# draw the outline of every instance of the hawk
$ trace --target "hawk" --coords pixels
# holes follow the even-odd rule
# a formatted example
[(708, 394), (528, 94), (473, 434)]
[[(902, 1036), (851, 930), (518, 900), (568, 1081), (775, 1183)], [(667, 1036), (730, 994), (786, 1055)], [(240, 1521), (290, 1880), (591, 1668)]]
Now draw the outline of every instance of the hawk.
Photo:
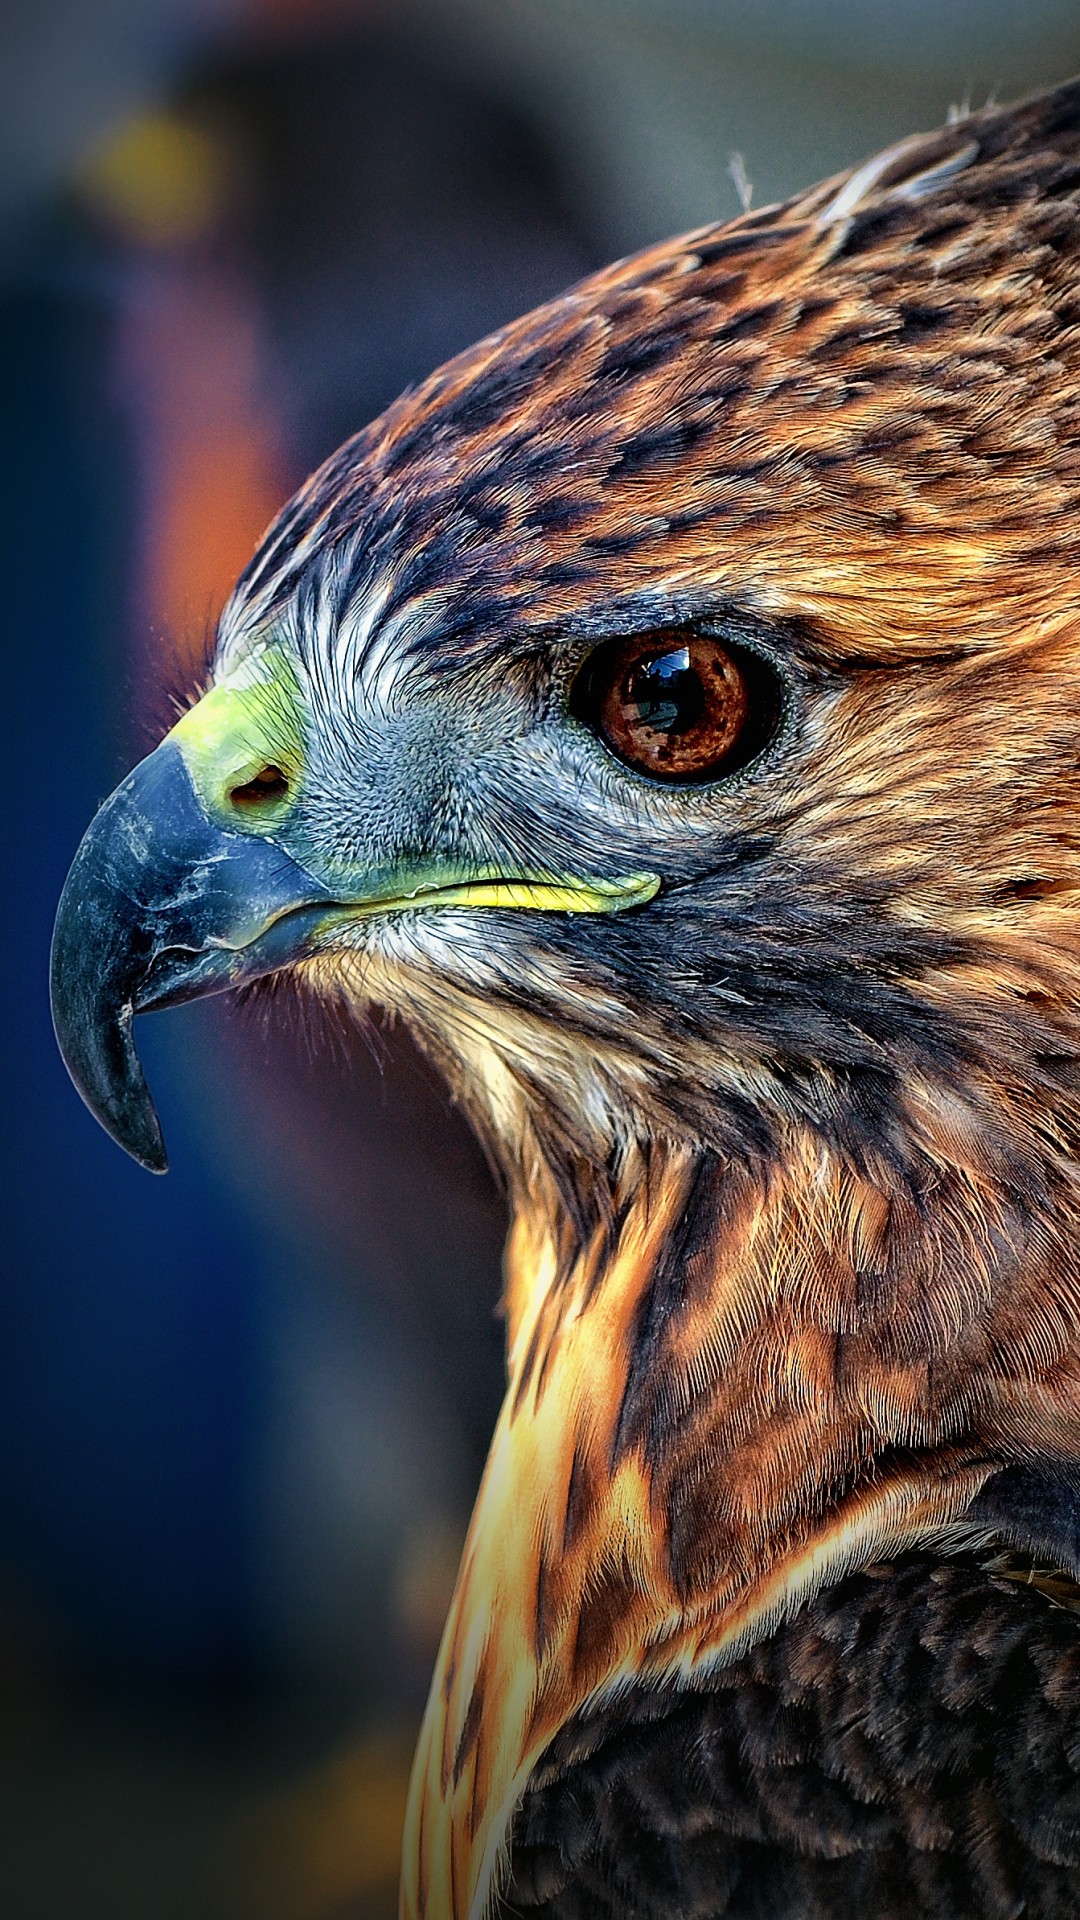
[(76, 1086), (115, 1138), (150, 1168), (165, 1167), (161, 1135), (132, 1043), (132, 1015), (281, 971), (357, 1008), (384, 1003), (415, 1028), (504, 1168), (513, 1209), (506, 1270), (508, 1381), (421, 1732), (408, 1817), (402, 1895), (406, 1920), (474, 1920), (495, 1909), (541, 1918), (1071, 1916), (1080, 1901), (1080, 790), (1080, 83), (910, 139), (794, 200), (644, 251), (495, 334), (408, 393), (325, 463), (272, 526), (224, 612), (208, 690), (102, 806), (77, 853), (60, 905), (52, 959), (56, 1029)]

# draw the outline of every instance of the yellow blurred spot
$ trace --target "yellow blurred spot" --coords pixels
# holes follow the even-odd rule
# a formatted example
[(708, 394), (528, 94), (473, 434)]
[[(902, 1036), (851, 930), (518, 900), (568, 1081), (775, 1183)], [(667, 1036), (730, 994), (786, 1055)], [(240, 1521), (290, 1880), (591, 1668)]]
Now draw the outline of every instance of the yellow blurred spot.
[(130, 239), (157, 246), (171, 246), (193, 240), (209, 229), (221, 209), (226, 185), (226, 167), (220, 145), (205, 132), (175, 116), (155, 113), (130, 120), (87, 156), (76, 176), (76, 187), (87, 206)]
[(346, 1910), (352, 1920), (394, 1920), (399, 1863), (409, 1771), (410, 1740), (391, 1736), (362, 1741), (289, 1790), (267, 1798), (234, 1835), (222, 1893), (228, 1897), (229, 1911), (250, 1920), (337, 1920)]

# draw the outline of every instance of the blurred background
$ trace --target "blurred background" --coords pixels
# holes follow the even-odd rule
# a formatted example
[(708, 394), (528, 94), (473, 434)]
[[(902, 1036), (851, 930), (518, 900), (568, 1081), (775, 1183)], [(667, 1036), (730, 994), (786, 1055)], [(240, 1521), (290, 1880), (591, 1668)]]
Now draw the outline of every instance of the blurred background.
[(407, 1760), (502, 1379), (497, 1301), (503, 1209), (480, 1155), (428, 1069), (398, 1031), (348, 1037), (301, 1016), (212, 1002), (143, 1024), (143, 1049), (175, 1169), (157, 1182), (123, 1160), (80, 1107), (53, 1049), (45, 996), (50, 919), (69, 859), (96, 803), (160, 734), (199, 673), (224, 595), (275, 507), (336, 443), (444, 357), (618, 253), (738, 209), (742, 173), (762, 205), (944, 116), (952, 105), (1007, 98), (1080, 71), (1080, 11), (1073, 0), (205, 0), (8, 0), (0, 13), (0, 292), (5, 763), (3, 1230), (0, 1284), (0, 1912), (15, 1920), (367, 1920), (391, 1915)]

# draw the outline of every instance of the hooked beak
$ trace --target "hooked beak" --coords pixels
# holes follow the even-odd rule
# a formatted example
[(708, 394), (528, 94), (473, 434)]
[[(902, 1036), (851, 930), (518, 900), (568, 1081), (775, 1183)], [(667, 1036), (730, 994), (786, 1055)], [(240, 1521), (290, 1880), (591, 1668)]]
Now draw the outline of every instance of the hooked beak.
[(51, 999), (56, 1037), (72, 1080), (88, 1107), (113, 1138), (147, 1169), (164, 1173), (168, 1162), (159, 1123), (134, 1046), (132, 1016), (251, 981), (296, 959), (334, 896), (269, 839), (220, 828), (203, 811), (180, 748), (169, 738), (129, 774), (96, 814), (76, 854), (61, 896), (51, 952)]
[[(167, 1163), (160, 1127), (134, 1046), (133, 1015), (231, 988), (288, 966), (323, 945), (347, 922), (374, 914), (434, 907), (488, 907), (582, 913), (618, 912), (651, 899), (661, 883), (655, 874), (631, 874), (611, 879), (496, 870), (437, 861), (336, 871), (329, 885), (305, 868), (280, 843), (291, 834), (292, 783), (279, 769), (299, 766), (299, 750), (282, 719), (285, 701), (280, 688), (220, 684), (210, 691), (101, 806), (79, 848), (61, 895), (52, 947), (51, 992), (56, 1037), (72, 1080), (90, 1110), (119, 1145), (151, 1171), (165, 1172)], [(241, 819), (236, 803), (260, 787), (250, 774), (261, 766), (276, 777), (256, 818)]]

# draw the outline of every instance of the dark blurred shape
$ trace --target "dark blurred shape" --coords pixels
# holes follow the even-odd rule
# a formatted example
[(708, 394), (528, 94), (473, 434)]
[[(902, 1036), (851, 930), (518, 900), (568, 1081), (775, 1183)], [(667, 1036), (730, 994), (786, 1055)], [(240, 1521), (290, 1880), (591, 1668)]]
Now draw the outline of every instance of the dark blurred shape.
[(269, 50), (261, 58), (223, 67), (184, 94), (181, 103), (199, 126), (215, 128), (239, 161), (248, 191), (235, 231), (265, 314), (290, 464), (302, 475), (416, 379), (470, 342), (568, 285), (602, 258), (603, 236), (584, 233), (566, 202), (552, 154), (534, 128), (467, 73), (430, 50), (424, 34), (383, 26), (373, 31)]
[(43, 194), (58, 187), (104, 128), (168, 82), (192, 49), (222, 33), (245, 8), (245, 0), (92, 0), (38, 0), (32, 5), (13, 0), (0, 13), (0, 248), (17, 243), (23, 226), (32, 234)]
[(268, 1795), (236, 1829), (232, 1849), (225, 1861), (222, 1877), (235, 1905), (235, 1920), (389, 1920), (396, 1912), (401, 1840), (411, 1756), (409, 1741), (379, 1734), (358, 1741), (315, 1768), (285, 1791)]
[(115, 420), (101, 398), (108, 313), (78, 279), (70, 290), (10, 289), (3, 303), (5, 499), (6, 694), (12, 716), (5, 765), (21, 810), (2, 843), (9, 919), (2, 949), (7, 1057), (3, 1163), (7, 1186), (0, 1344), (0, 1509), (5, 1565), (16, 1603), (49, 1621), (54, 1653), (85, 1669), (103, 1666), (138, 1683), (149, 1671), (212, 1680), (234, 1662), (246, 1637), (243, 1516), (252, 1415), (245, 1358), (252, 1336), (252, 1259), (221, 1182), (186, 1124), (184, 1171), (168, 1193), (140, 1180), (87, 1129), (55, 1051), (41, 970), (61, 876), (83, 812), (112, 776), (118, 756), (101, 689), (124, 678), (113, 618), (121, 590), (119, 521), (130, 499), (130, 479)]

